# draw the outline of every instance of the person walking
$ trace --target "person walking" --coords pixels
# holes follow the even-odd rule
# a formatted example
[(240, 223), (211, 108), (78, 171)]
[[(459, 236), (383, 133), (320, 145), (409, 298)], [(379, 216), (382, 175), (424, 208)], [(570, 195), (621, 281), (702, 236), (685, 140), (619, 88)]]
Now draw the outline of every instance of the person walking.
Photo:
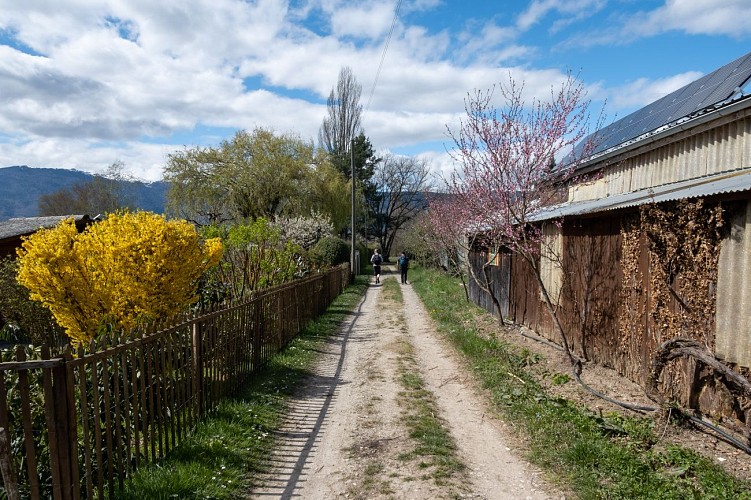
[(370, 261), (373, 266), (373, 270), (375, 278), (375, 282), (377, 285), (380, 281), (381, 268), (381, 264), (383, 260), (378, 249), (375, 249)]
[(407, 284), (407, 274), (409, 266), (409, 260), (405, 253), (406, 252), (402, 252), (398, 258), (397, 262), (400, 271), (401, 279), (401, 284)]

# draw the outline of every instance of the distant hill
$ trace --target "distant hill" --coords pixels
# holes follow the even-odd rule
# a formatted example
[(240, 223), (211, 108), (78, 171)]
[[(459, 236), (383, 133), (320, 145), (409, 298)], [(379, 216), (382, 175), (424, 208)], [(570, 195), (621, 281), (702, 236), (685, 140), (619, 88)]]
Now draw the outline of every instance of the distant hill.
[[(0, 169), (0, 221), (15, 217), (27, 217), (38, 216), (38, 199), (43, 194), (49, 194), (64, 188), (68, 188), (74, 184), (87, 182), (93, 178), (92, 174), (83, 171), (49, 168), (33, 168), (26, 166), (13, 166)], [(166, 194), (168, 183), (161, 181), (150, 183), (146, 183), (138, 181), (126, 181), (124, 188), (128, 195), (128, 199), (133, 200), (136, 208), (163, 214), (165, 207)]]

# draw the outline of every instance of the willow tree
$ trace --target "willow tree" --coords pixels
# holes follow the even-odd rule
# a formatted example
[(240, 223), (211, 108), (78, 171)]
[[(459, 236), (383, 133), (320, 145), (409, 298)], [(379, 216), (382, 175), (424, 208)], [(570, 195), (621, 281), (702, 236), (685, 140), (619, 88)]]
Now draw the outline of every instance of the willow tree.
[(169, 155), (163, 178), (171, 184), (167, 196), (169, 209), (177, 215), (200, 225), (208, 225), (231, 221), (253, 220), (260, 217), (272, 218), (278, 215), (307, 213), (319, 207), (311, 207), (309, 194), (310, 176), (315, 174), (314, 164), (316, 155), (314, 145), (293, 135), (276, 133), (262, 128), (257, 128), (251, 132), (238, 131), (231, 140), (225, 140), (217, 147), (197, 147)]

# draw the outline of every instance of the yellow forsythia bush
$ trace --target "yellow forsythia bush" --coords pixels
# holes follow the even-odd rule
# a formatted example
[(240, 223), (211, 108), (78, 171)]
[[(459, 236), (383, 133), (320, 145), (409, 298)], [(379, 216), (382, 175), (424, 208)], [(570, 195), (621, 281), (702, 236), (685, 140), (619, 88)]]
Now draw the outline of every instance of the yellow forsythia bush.
[(191, 223), (180, 220), (166, 220), (163, 216), (148, 212), (123, 212), (109, 215), (105, 220), (88, 226), (81, 234), (77, 232), (72, 218), (53, 228), (41, 230), (26, 239), (19, 251), (18, 281), (30, 290), (31, 299), (42, 302), (51, 312), (75, 344), (92, 339), (106, 327), (128, 330), (135, 327), (139, 321), (170, 317), (197, 300), (197, 281), (204, 271), (218, 263), (221, 257), (222, 245), (218, 238), (202, 241)]

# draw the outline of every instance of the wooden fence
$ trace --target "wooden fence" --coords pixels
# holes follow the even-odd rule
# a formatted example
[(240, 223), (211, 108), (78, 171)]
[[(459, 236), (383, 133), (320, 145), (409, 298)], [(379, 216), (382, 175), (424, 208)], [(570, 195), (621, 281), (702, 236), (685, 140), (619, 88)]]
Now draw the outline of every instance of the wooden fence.
[(313, 319), (322, 313), (349, 283), (349, 268), (347, 264), (323, 274), (264, 291), (246, 302), (195, 316), (175, 324), (134, 335), (108, 337), (76, 350), (53, 354), (47, 346), (31, 353), (22, 347), (16, 349), (10, 361), (0, 362), (0, 466), (4, 491), (8, 498), (44, 498), (67, 499), (116, 497), (125, 480), (142, 464), (159, 460), (182, 441), (198, 420), (214, 409), (222, 399), (233, 394), (274, 354), (286, 345)]

